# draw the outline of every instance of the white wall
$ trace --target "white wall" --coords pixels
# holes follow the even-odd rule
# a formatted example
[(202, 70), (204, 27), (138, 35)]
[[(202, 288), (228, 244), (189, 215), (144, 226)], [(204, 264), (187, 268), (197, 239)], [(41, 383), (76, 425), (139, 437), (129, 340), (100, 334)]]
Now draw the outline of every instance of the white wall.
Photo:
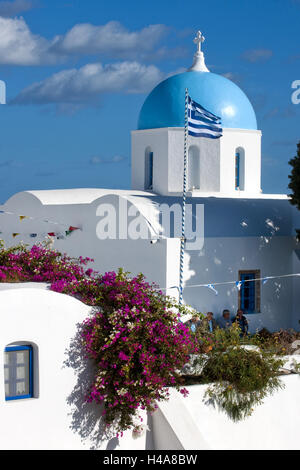
[[(91, 381), (92, 367), (80, 369), (80, 364), (84, 364), (80, 355), (80, 347), (72, 343), (77, 331), (77, 325), (87, 317), (91, 309), (74, 298), (39, 288), (28, 287), (24, 284), (4, 290), (5, 286), (1, 284), (0, 297), (0, 319), (1, 323), (0, 334), (0, 445), (0, 449), (88, 449), (92, 448), (111, 449), (145, 449), (145, 436), (133, 441), (131, 433), (127, 432), (119, 442), (115, 437), (107, 439), (101, 429), (100, 407), (83, 402), (86, 388)], [(36, 387), (35, 398), (5, 401), (4, 388), (4, 347), (17, 341), (34, 344), (34, 364)], [(64, 363), (69, 361), (69, 367)]]
[[(226, 238), (205, 238), (204, 249), (200, 251), (188, 251), (189, 260), (185, 267), (186, 285), (183, 295), (186, 302), (202, 312), (213, 311), (216, 318), (220, 316), (224, 308), (229, 309), (233, 316), (238, 308), (238, 290), (234, 284), (216, 286), (218, 296), (211, 290), (205, 287), (188, 288), (189, 285), (236, 281), (238, 277), (238, 270), (253, 270), (260, 269), (262, 277), (293, 273), (293, 267), (292, 258), (294, 243), (293, 237), (274, 237), (267, 240), (262, 237), (231, 237)], [(261, 286), (261, 312), (257, 314), (249, 314), (248, 319), (251, 332), (265, 327), (273, 331), (282, 328), (290, 328), (293, 322), (292, 318), (294, 308), (300, 304), (300, 277), (294, 278), (287, 278), (272, 280)], [(293, 324), (299, 331), (299, 325)]]
[[(300, 277), (294, 277), (292, 282), (293, 296), (293, 309), (292, 326), (295, 330), (299, 331), (300, 329), (300, 310), (299, 289)], [(292, 258), (293, 268), (293, 272), (296, 273), (300, 273), (300, 261), (298, 257), (294, 251)]]
[[(117, 195), (109, 194), (97, 199), (90, 204), (53, 204), (44, 206), (36, 199), (26, 193), (21, 193), (5, 206), (5, 210), (16, 211), (17, 214), (28, 214), (36, 217), (43, 216), (53, 221), (61, 221), (76, 227), (81, 226), (82, 230), (75, 231), (69, 236), (62, 240), (55, 239), (53, 248), (74, 257), (87, 256), (95, 260), (90, 267), (101, 272), (116, 270), (121, 267), (134, 274), (142, 272), (150, 280), (156, 281), (162, 287), (166, 287), (166, 260), (167, 240), (161, 240), (155, 244), (149, 243), (153, 236), (148, 229), (148, 239), (133, 240), (129, 239), (112, 239), (100, 240), (96, 233), (97, 225), (101, 218), (96, 212), (100, 204), (111, 204), (116, 209), (117, 228), (117, 236), (119, 236), (119, 199)], [(4, 239), (6, 246), (13, 246), (22, 241), (30, 245), (42, 241), (45, 237), (30, 238), (29, 233), (34, 232), (38, 233), (62, 231), (66, 230), (67, 226), (46, 223), (41, 220), (24, 219), (21, 223), (17, 216), (1, 215), (5, 225), (5, 231), (0, 237)], [(13, 238), (12, 233), (22, 231), (21, 235)], [(128, 201), (128, 210), (133, 204)], [(133, 219), (129, 217), (129, 222)]]
[[(197, 138), (189, 136), (188, 139), (188, 147), (199, 147), (200, 164), (199, 166), (200, 178), (200, 188), (199, 192), (203, 191), (207, 192), (208, 191), (215, 192), (220, 190), (220, 141), (211, 139)], [(167, 128), (169, 145), (168, 150), (168, 179), (164, 184), (164, 191), (160, 194), (169, 194), (182, 192), (183, 186), (183, 166), (184, 144), (184, 130), (181, 128)]]
[[(300, 327), (300, 312), (299, 289), (299, 281), (300, 277), (296, 277), (293, 281), (293, 306), (294, 304), (293, 313), (293, 322), (292, 327), (299, 331)], [(300, 244), (299, 242), (294, 244), (297, 251), (298, 257), (295, 251), (293, 254), (293, 268), (295, 273), (300, 273)], [(300, 228), (300, 210), (294, 210), (292, 214), (293, 214), (293, 218), (292, 231), (293, 235), (296, 235), (296, 230)]]
[[(0, 356), (0, 436), (0, 449), (61, 450), (83, 449), (136, 450), (146, 448), (146, 436), (134, 440), (130, 431), (119, 440), (114, 437), (106, 438), (100, 424), (100, 411), (99, 406), (84, 403), (85, 389), (91, 378), (92, 368), (80, 367), (82, 359), (78, 345), (75, 340), (78, 326), (89, 314), (90, 308), (72, 297), (45, 290), (45, 285), (34, 286), (25, 284), (12, 286), (1, 285), (0, 293), (0, 348), (2, 352)], [(151, 447), (158, 450), (205, 449), (299, 449), (298, 429), (300, 424), (300, 406), (298, 398), (300, 390), (300, 376), (289, 376), (283, 378), (286, 388), (265, 399), (263, 405), (256, 407), (252, 416), (244, 421), (237, 423), (232, 422), (225, 414), (204, 403), (203, 398), (206, 387), (198, 385), (187, 387), (190, 393), (188, 399), (184, 397), (172, 388), (169, 402), (160, 402), (158, 411), (151, 418)], [(35, 398), (5, 401), (4, 390), (4, 380), (3, 353), (5, 347), (16, 342), (31, 343), (34, 347)]]
[(208, 450), (209, 446), (201, 432), (201, 428), (193, 419), (186, 406), (186, 400), (182, 400), (180, 392), (170, 389), (170, 401), (163, 401), (158, 404), (158, 408), (152, 416), (153, 444), (155, 450)]
[[(121, 267), (135, 274), (143, 272), (148, 280), (157, 282), (162, 289), (168, 288), (167, 293), (178, 298), (178, 290), (169, 288), (178, 284), (179, 272), (179, 239), (161, 239), (155, 244), (150, 243), (150, 238), (145, 240), (98, 240), (96, 233), (97, 224), (100, 219), (96, 214), (99, 203), (104, 202), (117, 206), (116, 195), (108, 194), (88, 204), (58, 204), (42, 205), (37, 199), (26, 193), (21, 193), (8, 202), (4, 209), (18, 211), (17, 213), (43, 215), (52, 220), (65, 221), (74, 226), (81, 226), (82, 230), (75, 231), (64, 240), (55, 240), (54, 248), (73, 256), (88, 256), (95, 259), (91, 267), (102, 272), (116, 270)], [(204, 287), (188, 288), (192, 284), (204, 284), (238, 280), (238, 270), (260, 269), (262, 277), (267, 276), (299, 272), (298, 260), (292, 261), (292, 254), (296, 244), (293, 237), (276, 236), (267, 237), (205, 237), (203, 250), (190, 251), (186, 252), (184, 271), (187, 285), (184, 291), (184, 298), (186, 302), (202, 312), (213, 311), (217, 318), (224, 308), (229, 308), (233, 315), (236, 311), (238, 304), (238, 291), (234, 285), (217, 287), (219, 295)], [(299, 287), (300, 277), (293, 280), (290, 278), (266, 282), (261, 288), (261, 299), (262, 311), (258, 314), (249, 315), (250, 331), (264, 326), (272, 330), (292, 327), (299, 329), (299, 317), (300, 291)], [(32, 239), (28, 236), (21, 236), (14, 238), (8, 234), (20, 230), (29, 233), (33, 231), (55, 231), (60, 227), (39, 221), (26, 219), (20, 222), (17, 216), (1, 215), (8, 235), (1, 235), (8, 245), (14, 245), (21, 240), (30, 244), (40, 242), (42, 238)], [(228, 224), (240, 224), (240, 219), (228, 219)], [(211, 224), (212, 213), (209, 218), (205, 218), (205, 226)], [(262, 217), (257, 204), (257, 209), (260, 222)], [(283, 210), (282, 205), (278, 204), (278, 211)], [(216, 227), (220, 225), (216, 217)], [(275, 199), (273, 207), (277, 208)], [(285, 211), (282, 216), (287, 217)]]
[(237, 147), (242, 147), (245, 152), (245, 172), (244, 189), (241, 193), (259, 194), (261, 189), (261, 131), (249, 130), (224, 129), (223, 136), (221, 139), (220, 152), (221, 167), (220, 168), (220, 192), (226, 194), (231, 194), (236, 192), (235, 187), (235, 155)]
[(165, 129), (152, 129), (154, 130), (136, 131), (132, 131), (131, 134), (132, 158), (131, 163), (131, 169), (132, 173), (131, 186), (133, 189), (144, 190), (145, 176), (145, 152), (148, 146), (153, 153), (153, 191), (163, 195), (164, 193), (167, 180), (168, 164), (168, 134)]
[(174, 238), (172, 239), (166, 239), (166, 246), (167, 247), (166, 254), (166, 282), (165, 287), (167, 287), (166, 291), (163, 291), (168, 295), (174, 297), (177, 299), (179, 298), (179, 290), (175, 287), (179, 285), (179, 277), (180, 255), (179, 257), (180, 251), (180, 238)]
[[(222, 139), (213, 139), (188, 137), (188, 147), (195, 146), (199, 148), (200, 154), (200, 187), (197, 191), (198, 195), (205, 193), (227, 195), (231, 197), (240, 197), (235, 188), (235, 155), (237, 147), (242, 147), (245, 151), (245, 177), (243, 194), (250, 194), (259, 196), (261, 192), (261, 131), (224, 128)], [(145, 150), (149, 146), (154, 153), (153, 191), (162, 195), (174, 195), (182, 192), (183, 178), (184, 128), (163, 128), (159, 129), (132, 131), (132, 188), (143, 190), (145, 177)]]
[(203, 385), (188, 386), (189, 396), (185, 398), (176, 391), (171, 389), (169, 402), (159, 403), (159, 409), (152, 417), (155, 434), (155, 444), (157, 450), (202, 450), (206, 449), (217, 450), (299, 450), (300, 403), (299, 399), (300, 387), (300, 379), (298, 374), (280, 377), (286, 387), (265, 398), (262, 405), (256, 406), (251, 416), (239, 422), (234, 422), (223, 412), (207, 404), (204, 396), (207, 386)]

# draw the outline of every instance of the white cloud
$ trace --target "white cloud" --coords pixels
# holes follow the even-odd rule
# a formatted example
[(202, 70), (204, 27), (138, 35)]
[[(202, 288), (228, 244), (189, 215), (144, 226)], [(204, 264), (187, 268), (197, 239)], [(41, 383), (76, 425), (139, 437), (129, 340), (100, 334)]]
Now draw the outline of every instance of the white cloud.
[[(104, 25), (78, 24), (69, 30), (65, 35), (57, 36), (49, 40), (39, 35), (33, 34), (23, 18), (5, 18), (0, 15), (0, 64), (19, 65), (32, 65), (53, 64), (67, 60), (70, 56), (91, 55), (105, 56), (112, 59), (121, 58), (126, 60), (149, 59), (162, 58), (168, 53), (168, 49), (164, 47), (156, 47), (163, 36), (168, 30), (166, 26), (158, 24), (148, 26), (138, 31), (131, 32), (124, 28), (119, 22), (113, 21)], [(183, 52), (175, 48), (170, 54), (180, 54)]]
[(106, 164), (119, 163), (124, 161), (125, 159), (125, 157), (120, 155), (116, 155), (111, 158), (105, 158), (97, 156), (94, 156), (90, 158), (89, 162), (91, 165)]
[(32, 1), (28, 0), (15, 0), (11, 1), (1, 1), (0, 4), (0, 16), (4, 17), (8, 17), (13, 16), (21, 12), (27, 11), (33, 8), (34, 5), (33, 5)]
[(252, 49), (244, 52), (242, 56), (243, 59), (249, 62), (255, 63), (256, 62), (263, 62), (268, 60), (272, 57), (273, 53), (273, 51), (268, 49)]
[(19, 65), (37, 65), (41, 63), (52, 63), (57, 60), (55, 56), (48, 51), (49, 47), (49, 44), (47, 40), (37, 35), (32, 34), (23, 18), (6, 18), (0, 17), (0, 64)]
[(42, 81), (31, 85), (23, 90), (12, 102), (14, 104), (44, 104), (55, 103), (59, 104), (64, 103), (76, 104), (93, 103), (101, 94), (110, 92), (130, 94), (131, 93), (146, 93), (155, 85), (163, 79), (163, 74), (156, 66), (152, 65), (145, 66), (137, 62), (131, 62), (125, 61), (120, 63), (110, 64), (104, 66), (100, 63), (94, 63), (88, 64), (78, 69), (70, 69), (61, 71)]
[(111, 21), (104, 25), (94, 25), (87, 23), (74, 25), (65, 35), (54, 38), (52, 48), (53, 51), (69, 55), (72, 54), (94, 54), (104, 56), (112, 56), (116, 58), (134, 59), (143, 57), (151, 52), (168, 30), (167, 26), (160, 24), (150, 25), (138, 31), (130, 32), (117, 21)]

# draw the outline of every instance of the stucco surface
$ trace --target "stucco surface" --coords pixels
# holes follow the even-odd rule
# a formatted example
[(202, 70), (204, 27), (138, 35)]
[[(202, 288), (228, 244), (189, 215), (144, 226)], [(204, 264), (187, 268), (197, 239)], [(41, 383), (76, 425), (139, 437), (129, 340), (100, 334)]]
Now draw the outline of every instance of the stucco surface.
[[(101, 407), (86, 403), (84, 397), (88, 386), (91, 382), (93, 370), (91, 364), (84, 360), (78, 340), (78, 326), (89, 315), (91, 308), (72, 297), (32, 286), (14, 285), (13, 289), (0, 290), (0, 318), (1, 322), (0, 337), (0, 413), (0, 449), (47, 449), (51, 450), (56, 449), (136, 449), (145, 447), (145, 437), (134, 441), (130, 432), (125, 434), (123, 439), (119, 441), (115, 436), (105, 436), (101, 419)], [(34, 376), (34, 398), (5, 401), (4, 390), (4, 349), (8, 344), (32, 344), (34, 352), (33, 364)]]

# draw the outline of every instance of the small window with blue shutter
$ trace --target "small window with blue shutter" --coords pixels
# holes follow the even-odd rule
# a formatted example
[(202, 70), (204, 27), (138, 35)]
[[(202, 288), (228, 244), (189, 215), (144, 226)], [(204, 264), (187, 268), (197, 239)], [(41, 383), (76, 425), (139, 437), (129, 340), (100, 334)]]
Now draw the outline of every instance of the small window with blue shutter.
[(153, 153), (149, 147), (148, 146), (145, 152), (145, 182), (144, 186), (145, 190), (152, 190), (153, 188)]
[(245, 151), (243, 147), (238, 147), (235, 152), (235, 189), (237, 190), (244, 191), (245, 189), (245, 181), (246, 175), (245, 171), (246, 165), (245, 167), (246, 162), (245, 157)]
[(20, 345), (16, 346), (6, 346), (4, 353), (4, 370), (5, 392), (5, 400), (13, 400), (29, 398), (33, 398), (33, 353), (32, 346), (28, 345)]
[(240, 153), (238, 152), (236, 152), (235, 159), (235, 189), (240, 189)]
[(241, 282), (239, 293), (239, 308), (243, 310), (247, 314), (256, 313), (260, 312), (260, 280), (260, 270), (250, 270), (248, 271), (239, 271), (239, 279)]
[(149, 155), (149, 164), (148, 162), (149, 168), (149, 183), (148, 185), (149, 189), (153, 189), (153, 152), (150, 152)]

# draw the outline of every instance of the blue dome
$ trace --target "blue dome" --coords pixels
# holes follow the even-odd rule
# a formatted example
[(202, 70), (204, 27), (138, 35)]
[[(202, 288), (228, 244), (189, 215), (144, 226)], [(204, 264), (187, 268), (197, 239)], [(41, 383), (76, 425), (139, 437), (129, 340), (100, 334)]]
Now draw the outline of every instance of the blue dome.
[(190, 71), (172, 76), (157, 85), (148, 96), (143, 105), (139, 116), (138, 129), (146, 129), (170, 127), (184, 127), (185, 89), (188, 88), (190, 97), (209, 111), (222, 118), (222, 127), (227, 128), (257, 129), (257, 123), (254, 110), (249, 100), (245, 94), (236, 84), (224, 77), (213, 73), (207, 72)]

